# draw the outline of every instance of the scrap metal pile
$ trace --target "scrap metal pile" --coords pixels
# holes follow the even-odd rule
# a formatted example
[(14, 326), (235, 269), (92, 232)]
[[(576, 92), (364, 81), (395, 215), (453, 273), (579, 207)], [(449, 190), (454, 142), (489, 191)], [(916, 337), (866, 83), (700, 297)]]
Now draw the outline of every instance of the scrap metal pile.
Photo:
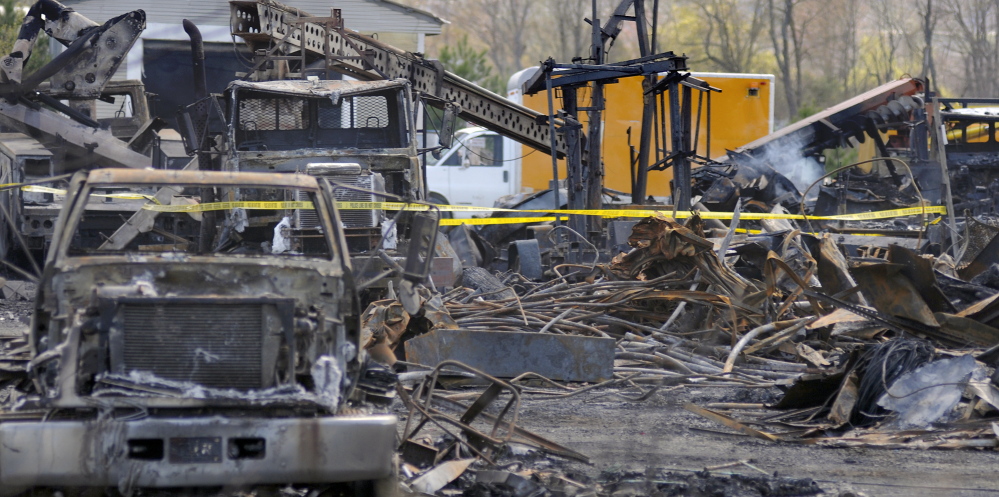
[[(773, 405), (742, 403), (686, 407), (690, 411), (756, 438), (832, 446), (883, 446), (895, 448), (996, 447), (999, 430), (999, 392), (994, 371), (999, 357), (999, 288), (993, 275), (999, 266), (987, 266), (976, 279), (947, 256), (924, 255), (897, 245), (866, 250), (848, 249), (830, 235), (805, 234), (786, 221), (762, 221), (760, 234), (735, 234), (735, 226), (722, 238), (706, 238), (705, 221), (695, 215), (683, 223), (663, 215), (640, 220), (628, 240), (631, 250), (604, 264), (558, 266), (549, 282), (535, 283), (514, 272), (492, 276), (479, 268), (465, 269), (464, 285), (431, 300), (421, 329), (407, 326), (411, 318), (396, 319), (393, 346), (404, 342), (408, 367), (437, 366), (432, 378), (404, 395), (411, 414), (458, 428), (451, 440), (477, 448), (453, 453), (474, 458), (485, 437), (462, 422), (475, 419), (488, 403), (500, 398), (511, 400), (492, 428), (491, 442), (501, 444), (496, 430), (515, 435), (516, 407), (522, 394), (558, 398), (608, 386), (630, 401), (648, 398), (658, 388), (697, 384), (782, 388), (782, 398)], [(451, 416), (428, 406), (435, 399), (468, 399), (478, 394), (435, 391), (434, 386), (464, 385), (454, 360), (464, 361), (461, 367), (493, 383), (476, 402), (458, 407)], [(520, 437), (542, 451), (565, 455), (542, 438)], [(386, 310), (385, 302), (373, 304), (367, 315)], [(439, 379), (449, 371), (458, 376), (449, 383)], [(610, 342), (608, 350), (584, 340)], [(416, 443), (415, 432), (407, 432), (407, 444)], [(562, 347), (539, 340), (544, 335)], [(514, 421), (500, 423), (503, 414)], [(420, 406), (409, 398), (423, 398)]]

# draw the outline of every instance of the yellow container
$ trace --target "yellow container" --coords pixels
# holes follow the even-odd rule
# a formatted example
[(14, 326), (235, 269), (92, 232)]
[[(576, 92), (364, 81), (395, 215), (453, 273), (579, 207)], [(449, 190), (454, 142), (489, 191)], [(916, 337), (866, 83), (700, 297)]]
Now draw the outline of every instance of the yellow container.
[[(723, 91), (711, 94), (711, 126), (710, 151), (707, 147), (708, 105), (707, 94), (696, 90), (692, 91), (693, 123), (697, 123), (698, 100), (702, 97), (699, 133), (691, 132), (692, 143), (695, 135), (699, 137), (696, 150), (698, 155), (715, 158), (725, 155), (726, 150), (734, 149), (773, 132), (774, 75), (757, 74), (690, 73), (696, 77)], [(606, 103), (603, 115), (603, 132), (602, 143), (605, 180), (604, 187), (631, 193), (631, 146), (637, 158), (643, 107), (641, 77), (629, 77), (604, 87)], [(529, 154), (533, 149), (523, 145), (522, 174), (522, 189), (527, 192), (547, 189), (552, 177), (551, 157), (540, 153)], [(669, 196), (669, 182), (672, 178), (672, 170), (652, 171), (649, 175), (648, 195)], [(548, 113), (547, 95), (543, 91), (533, 95), (523, 96), (523, 105), (543, 113)], [(589, 106), (590, 90), (585, 88), (578, 91), (579, 107)], [(566, 172), (564, 160), (560, 160), (559, 178), (564, 180)], [(560, 93), (556, 89), (556, 109), (561, 108)], [(670, 144), (660, 144), (660, 148), (670, 149)], [(582, 112), (581, 121), (586, 123), (586, 113)], [(650, 162), (655, 159), (652, 152)]]

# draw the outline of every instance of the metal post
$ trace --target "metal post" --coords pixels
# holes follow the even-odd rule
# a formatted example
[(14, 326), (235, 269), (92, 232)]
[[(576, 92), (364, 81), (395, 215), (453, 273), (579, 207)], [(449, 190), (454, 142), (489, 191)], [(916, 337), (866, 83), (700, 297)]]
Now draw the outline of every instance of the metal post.
[(930, 114), (932, 118), (933, 146), (941, 171), (941, 186), (947, 210), (947, 220), (949, 231), (948, 235), (951, 241), (951, 251), (957, 264), (961, 263), (958, 259), (960, 250), (958, 246), (956, 223), (945, 145), (945, 134), (940, 114), (940, 105), (936, 96), (931, 101)]
[[(602, 200), (603, 170), (601, 161), (602, 111), (604, 105), (603, 90), (603, 81), (593, 81), (590, 104), (588, 112), (588, 138), (587, 143), (588, 151), (586, 163), (582, 171), (582, 175), (586, 209), (602, 209)], [(602, 33), (600, 21), (597, 17), (597, 0), (592, 0), (593, 13), (592, 32), (592, 39), (594, 64), (599, 65), (604, 64), (604, 53)], [(583, 221), (584, 230), (578, 232), (584, 236), (602, 231), (602, 219), (597, 216), (586, 216)]]
[(675, 153), (682, 154), (674, 167), (674, 189), (680, 193), (679, 197), (681, 201), (677, 204), (677, 209), (689, 210), (691, 206), (691, 168), (689, 157), (691, 150), (692, 104), (692, 89), (688, 86), (682, 86), (682, 109), (681, 142)]
[[(562, 130), (565, 134), (567, 150), (566, 160), (567, 164), (568, 208), (574, 210), (586, 208), (586, 191), (587, 181), (585, 174), (587, 169), (582, 160), (582, 138), (581, 134), (582, 124), (570, 115), (565, 115)], [(585, 238), (587, 229), (591, 216), (570, 214), (568, 223), (569, 227)], [(570, 247), (567, 253), (568, 262), (574, 264), (580, 263), (583, 259), (581, 251), (583, 246), (575, 236), (569, 237)]]
[[(582, 126), (577, 117), (578, 111), (577, 87), (565, 86), (562, 90), (563, 117), (564, 123), (560, 131), (564, 133), (567, 147), (566, 164), (567, 207), (572, 210), (587, 209), (585, 192), (586, 176), (586, 169), (582, 159), (582, 146), (580, 132)], [(585, 223), (578, 223), (580, 216), (571, 215), (569, 219), (569, 226), (574, 230), (582, 226), (585, 230)]]
[[(647, 190), (649, 158), (653, 128), (653, 118), (656, 111), (654, 94), (648, 92), (643, 94), (643, 105), (638, 162), (636, 169), (636, 176), (635, 187), (632, 193), (632, 203), (639, 205), (644, 204)], [(654, 83), (655, 76), (644, 76), (643, 81), (643, 89), (647, 91)]]
[(687, 149), (684, 140), (685, 132), (684, 127), (685, 119), (681, 108), (679, 90), (680, 86), (678, 81), (669, 82), (667, 89), (668, 93), (670, 118), (669, 122), (671, 134), (671, 152), (676, 157), (673, 161), (674, 176), (673, 181), (673, 202), (675, 210), (684, 211), (690, 210), (690, 177), (689, 164), (685, 158), (678, 155)]
[[(558, 165), (556, 139), (556, 134), (554, 118), (553, 97), (551, 74), (553, 69), (554, 61), (550, 59), (545, 63), (549, 66), (546, 69), (546, 87), (548, 102), (548, 118), (552, 165), (553, 169), (553, 184), (554, 210), (559, 211), (561, 207), (558, 182)], [(556, 215), (555, 226), (560, 225), (560, 220)]]
[[(632, 203), (639, 205), (644, 204), (647, 191), (649, 158), (652, 139), (654, 115), (656, 111), (654, 94), (649, 93), (649, 89), (655, 86), (657, 75), (645, 75), (643, 79), (643, 107), (639, 154), (635, 187), (632, 193)], [(646, 32), (644, 0), (634, 0), (636, 30), (638, 35), (640, 57), (644, 57), (652, 54)]]
[(706, 127), (706, 142), (705, 157), (711, 160), (711, 147), (710, 140), (712, 128), (711, 127), (711, 100), (712, 92), (707, 90), (707, 104)]

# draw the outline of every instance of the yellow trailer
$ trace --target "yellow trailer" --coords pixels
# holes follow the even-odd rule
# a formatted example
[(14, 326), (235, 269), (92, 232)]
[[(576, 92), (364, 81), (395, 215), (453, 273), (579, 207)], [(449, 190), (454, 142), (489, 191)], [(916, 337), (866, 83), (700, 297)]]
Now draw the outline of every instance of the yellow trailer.
[[(697, 115), (699, 91), (693, 92), (694, 123), (701, 123), (691, 136), (697, 136), (697, 154), (706, 157), (719, 157), (725, 155), (725, 151), (744, 145), (773, 132), (774, 114), (774, 75), (761, 74), (690, 73), (696, 77), (723, 91), (710, 95), (710, 118), (711, 132), (708, 136), (708, 98), (705, 93), (701, 108), (699, 121)], [(617, 83), (604, 86), (606, 103), (604, 113), (603, 140), (604, 186), (611, 189), (631, 193), (632, 159), (637, 155), (642, 113), (642, 77), (622, 78)], [(547, 189), (552, 177), (551, 158), (545, 154), (533, 153), (531, 147), (521, 146), (521, 191), (528, 192)], [(511, 77), (508, 98), (540, 112), (548, 113), (547, 95), (543, 92), (533, 95), (522, 95), (520, 88), (524, 79), (532, 75), (536, 68), (528, 68)], [(670, 194), (669, 183), (672, 178), (672, 170), (649, 173), (649, 195), (666, 196)], [(588, 105), (588, 91), (584, 88), (579, 94), (581, 107)], [(564, 159), (559, 166), (559, 178), (564, 179), (566, 173)], [(556, 90), (556, 108), (560, 108), (559, 94)], [(585, 111), (581, 121), (586, 122)]]

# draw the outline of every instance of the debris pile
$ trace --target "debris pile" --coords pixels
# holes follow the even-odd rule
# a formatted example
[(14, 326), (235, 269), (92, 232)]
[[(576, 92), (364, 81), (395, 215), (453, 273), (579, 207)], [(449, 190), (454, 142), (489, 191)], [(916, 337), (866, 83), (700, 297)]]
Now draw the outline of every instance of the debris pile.
[[(814, 348), (806, 343), (794, 344), (791, 359), (778, 350), (816, 318), (811, 310), (819, 305), (818, 300), (802, 294), (818, 282), (814, 274), (818, 266), (796, 232), (772, 235), (731, 248), (737, 264), (718, 254), (728, 252), (732, 238), (720, 241), (725, 247), (715, 247), (715, 242), (704, 237), (703, 222), (695, 216), (684, 225), (665, 217), (651, 217), (637, 224), (628, 242), (636, 249), (615, 258), (611, 264), (561, 270), (584, 269), (538, 284), (511, 274), (506, 280), (517, 295), (504, 298), (502, 293), (485, 294), (479, 289), (461, 287), (444, 296), (445, 303), (459, 329), (601, 337), (616, 339), (614, 374), (649, 374), (674, 381), (714, 381), (735, 384), (767, 384), (789, 380), (811, 368), (828, 365), (828, 357), (842, 352), (829, 344)], [(775, 244), (783, 257), (769, 249)]]
[[(29, 282), (0, 279), (0, 295), (3, 309), (0, 313), (0, 389), (4, 389), (13, 382), (8, 380), (23, 379), (27, 364), (30, 359), (31, 349), (28, 339), (28, 326), (30, 311), (35, 291), (35, 285)], [(0, 392), (0, 407), (8, 405), (7, 401), (9, 397)]]
[[(769, 441), (788, 441), (827, 446), (872, 446), (916, 448), (996, 447), (999, 434), (999, 389), (993, 379), (999, 353), (999, 291), (986, 275), (999, 267), (987, 266), (976, 277), (947, 256), (924, 255), (898, 245), (854, 247), (838, 243), (833, 236), (805, 234), (786, 221), (761, 220), (759, 234), (736, 234), (737, 219), (725, 233), (695, 216), (683, 223), (660, 215), (636, 223), (628, 242), (633, 249), (604, 264), (556, 266), (551, 280), (539, 284), (514, 272), (495, 276), (467, 268), (464, 285), (441, 297), (451, 318), (405, 341), (406, 367), (437, 366), (432, 373), (414, 373), (425, 380), (403, 396), (418, 428), (433, 423), (453, 429), (444, 448), (418, 441), (419, 434), (407, 426), (404, 456), (410, 446), (433, 451), (428, 472), (406, 457), (412, 482), (425, 481), (430, 472), (449, 472), (453, 495), (508, 495), (483, 491), (496, 483), (462, 483), (461, 473), (477, 464), (499, 463), (504, 449), (522, 442), (539, 451), (570, 457), (582, 456), (541, 438), (526, 436), (516, 423), (520, 395), (557, 398), (605, 387), (632, 387), (636, 394), (613, 393), (629, 400), (647, 399), (662, 387), (703, 384), (781, 388), (784, 394), (777, 403), (731, 403), (685, 408), (743, 434)], [(488, 419), (491, 431), (472, 429), (469, 423), (486, 413), (486, 405), (510, 402)], [(470, 384), (469, 375), (489, 385), (483, 393), (449, 393), (446, 388)], [(454, 412), (450, 415), (432, 403), (447, 404)], [(545, 485), (543, 476), (534, 475), (532, 483)], [(509, 495), (535, 495), (527, 490)]]

